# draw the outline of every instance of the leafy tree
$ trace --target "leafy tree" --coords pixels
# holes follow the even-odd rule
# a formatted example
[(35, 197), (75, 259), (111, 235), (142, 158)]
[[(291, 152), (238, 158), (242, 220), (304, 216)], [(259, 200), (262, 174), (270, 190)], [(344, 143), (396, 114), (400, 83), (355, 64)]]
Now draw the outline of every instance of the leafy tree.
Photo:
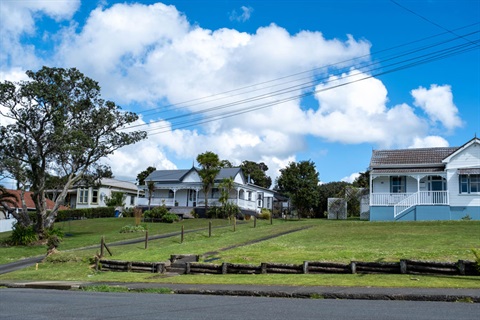
[(145, 180), (152, 172), (156, 171), (156, 169), (155, 167), (149, 166), (148, 168), (138, 174), (137, 177), (138, 185), (143, 185), (145, 184)]
[(203, 186), (202, 188), (204, 193), (205, 199), (205, 213), (208, 209), (208, 195), (210, 191), (213, 186), (216, 177), (220, 171), (220, 161), (218, 155), (210, 151), (206, 151), (206, 152), (198, 155), (196, 159), (200, 166), (199, 174), (202, 180)]
[[(103, 100), (100, 95), (100, 88), (97, 82), (87, 77), (75, 68), (69, 69), (44, 67), (37, 72), (26, 71), (30, 80), (14, 83), (7, 81), (0, 83), (0, 104), (8, 111), (0, 112), (2, 116), (15, 120), (13, 124), (0, 127), (0, 162), (11, 159), (22, 164), (29, 175), (36, 211), (36, 222), (35, 230), (41, 239), (45, 237), (45, 230), (52, 227), (60, 205), (64, 202), (68, 189), (87, 174), (95, 171), (98, 161), (121, 147), (140, 141), (146, 137), (146, 133), (141, 131), (125, 132), (119, 130), (139, 119), (136, 114), (129, 112), (122, 112), (120, 107), (113, 102)], [(47, 175), (51, 170), (55, 170), (57, 176), (65, 177), (65, 184), (56, 200), (53, 210), (47, 212), (45, 194)]]
[(126, 198), (126, 194), (122, 192), (115, 192), (115, 191), (111, 193), (111, 197), (106, 197), (105, 200), (105, 204), (110, 207), (124, 206), (125, 203), (124, 202)]
[(219, 201), (222, 203), (222, 208), (225, 215), (229, 218), (235, 216), (238, 212), (239, 214), (239, 209), (237, 205), (229, 202), (229, 198), (230, 192), (234, 187), (234, 181), (233, 177), (228, 177), (230, 178), (224, 178), (220, 184), (219, 183), (220, 195)]
[(328, 211), (328, 198), (343, 198), (345, 195), (345, 188), (351, 184), (344, 182), (329, 182), (329, 183), (318, 185), (317, 190), (319, 196), (318, 203), (314, 210), (315, 212), (315, 216), (318, 218), (325, 217), (324, 213)]
[(221, 160), (219, 164), (220, 167), (223, 168), (232, 168), (235, 166), (228, 160)]
[(365, 188), (369, 189), (370, 187), (370, 171), (368, 170), (360, 174), (359, 177), (357, 177), (353, 183), (353, 186), (359, 188)]
[[(8, 207), (12, 207), (17, 205), (18, 201), (18, 199), (16, 195), (8, 191), (4, 186), (0, 185), (0, 206), (4, 208), (5, 212), (6, 212)], [(7, 216), (5, 213), (5, 218), (7, 218)]]
[(255, 185), (269, 189), (273, 181), (270, 177), (266, 175), (266, 171), (268, 171), (268, 166), (262, 162), (258, 163), (251, 161), (246, 160), (242, 162), (240, 167), (245, 175), (246, 176), (250, 175), (250, 178), (254, 180)]
[(300, 163), (292, 162), (285, 168), (280, 170), (280, 175), (277, 179), (276, 183), (277, 185), (276, 189), (280, 192), (289, 196), (294, 206), (298, 212), (298, 217), (311, 215), (312, 209), (317, 205), (319, 196), (318, 195), (317, 188), (319, 181), (318, 173), (315, 168), (315, 164), (311, 161), (301, 161)]

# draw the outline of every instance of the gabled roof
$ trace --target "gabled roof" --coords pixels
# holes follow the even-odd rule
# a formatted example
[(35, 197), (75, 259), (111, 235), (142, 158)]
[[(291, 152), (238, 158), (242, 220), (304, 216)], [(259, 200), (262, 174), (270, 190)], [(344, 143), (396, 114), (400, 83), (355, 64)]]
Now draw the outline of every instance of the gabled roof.
[[(10, 209), (8, 210), (12, 210), (18, 208), (22, 208), (21, 199), (21, 190), (6, 190), (10, 193), (14, 194), (16, 197), (16, 199), (11, 199), (17, 203), (14, 207), (12, 204), (6, 203), (4, 204)], [(28, 210), (35, 210), (35, 205), (33, 201), (32, 196), (33, 192), (28, 191), (24, 191), (24, 198), (27, 209)], [(46, 201), (47, 206), (47, 210), (52, 210), (55, 204), (55, 202), (47, 198)], [(61, 205), (59, 210), (64, 210), (68, 208), (66, 207)]]
[(118, 180), (110, 178), (102, 178), (101, 181), (101, 185), (104, 186), (108, 186), (122, 189), (129, 190), (137, 190), (137, 186), (133, 183), (131, 182)]
[(181, 182), (182, 180), (186, 175), (188, 173), (192, 170), (196, 170), (196, 168), (190, 168), (192, 169), (172, 170), (157, 170), (151, 173), (145, 180), (145, 181), (166, 182)]
[(475, 136), (475, 137), (460, 147), (456, 148), (458, 149), (456, 150), (442, 160), (446, 163), (448, 162), (456, 155), (464, 150), (474, 144), (480, 144), (480, 139)]
[(222, 168), (217, 176), (216, 175), (215, 181), (220, 181), (226, 178), (231, 178), (229, 177), (235, 178), (237, 174), (241, 172), (241, 168), (237, 167), (235, 168)]
[[(175, 182), (179, 183), (183, 181), (187, 174), (194, 170), (198, 172), (200, 169), (193, 167), (191, 169), (169, 170), (157, 170), (151, 173), (144, 181), (153, 181), (161, 183), (175, 183)], [(231, 178), (229, 177), (235, 178), (239, 173), (243, 174), (241, 168), (238, 167), (234, 168), (221, 168), (218, 174), (215, 179), (216, 183), (226, 178)]]
[(434, 166), (442, 165), (442, 161), (450, 155), (459, 149), (459, 147), (443, 147), (441, 148), (424, 148), (408, 149), (386, 150), (375, 150), (372, 152), (372, 156), (370, 164), (370, 168), (398, 166), (406, 167), (410, 166), (415, 167), (421, 167), (433, 165)]

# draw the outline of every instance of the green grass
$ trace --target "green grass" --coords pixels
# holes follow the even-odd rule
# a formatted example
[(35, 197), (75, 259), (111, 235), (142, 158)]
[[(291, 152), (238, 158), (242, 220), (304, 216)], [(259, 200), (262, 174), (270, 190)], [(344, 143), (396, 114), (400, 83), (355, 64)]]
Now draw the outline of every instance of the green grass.
[[(184, 242), (180, 243), (180, 236), (150, 241), (146, 251), (143, 243), (119, 247), (112, 245), (113, 259), (135, 261), (165, 261), (173, 254), (202, 254), (216, 251), (205, 259), (215, 258), (214, 263), (228, 262), (257, 264), (264, 262), (301, 263), (305, 261), (397, 261), (401, 259), (411, 259), (441, 261), (474, 260), (471, 248), (480, 248), (480, 221), (410, 222), (373, 222), (312, 220), (292, 221), (274, 220), (273, 226), (267, 221), (258, 221), (255, 229), (252, 221), (236, 226), (236, 231), (224, 220), (214, 220), (214, 226), (224, 225), (228, 227), (214, 229), (212, 237), (208, 237), (208, 230), (185, 234)], [(415, 276), (409, 275), (206, 275), (189, 275), (170, 277), (164, 275), (133, 273), (95, 272), (91, 267), (91, 259), (98, 250), (64, 251), (99, 243), (100, 236), (104, 235), (108, 243), (130, 238), (144, 237), (144, 234), (119, 234), (121, 227), (134, 221), (127, 219), (98, 219), (94, 220), (72, 221), (68, 226), (65, 222), (64, 231), (73, 235), (65, 238), (60, 247), (61, 253), (52, 256), (44, 263), (40, 264), (38, 270), (33, 267), (0, 276), (0, 279), (23, 280), (38, 280), (107, 281), (126, 282), (193, 283), (293, 285), (420, 287), (480, 288), (480, 277)], [(149, 235), (178, 232), (184, 223), (185, 231), (208, 227), (208, 220), (196, 219), (173, 224), (148, 224)], [(27, 256), (35, 252), (45, 253), (46, 248), (24, 247), (20, 248), (0, 248), (0, 260), (12, 260), (21, 255)], [(251, 241), (301, 228), (310, 227), (251, 245)], [(238, 244), (238, 248), (224, 249)], [(15, 253), (14, 249), (20, 249), (21, 254)]]

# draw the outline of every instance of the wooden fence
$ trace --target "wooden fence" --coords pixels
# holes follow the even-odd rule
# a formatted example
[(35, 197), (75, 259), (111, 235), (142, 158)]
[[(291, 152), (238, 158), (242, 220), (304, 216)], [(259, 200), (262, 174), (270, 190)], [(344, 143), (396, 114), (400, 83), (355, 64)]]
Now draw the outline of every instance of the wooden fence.
[(399, 262), (367, 262), (353, 261), (348, 264), (325, 262), (306, 261), (302, 264), (261, 263), (260, 265), (239, 264), (225, 263), (220, 265), (216, 264), (200, 263), (193, 262), (187, 263), (186, 274), (292, 274), (396, 274), (453, 275), (480, 275), (475, 262), (460, 260), (457, 262), (438, 262), (426, 261), (402, 260)]
[[(463, 275), (476, 276), (480, 275), (476, 262), (472, 261), (459, 260), (458, 262), (442, 262), (407, 260), (401, 260), (398, 262), (368, 262), (354, 261), (345, 264), (341, 263), (310, 261), (306, 261), (302, 264), (262, 263), (259, 265), (226, 263), (218, 264), (194, 262), (187, 262), (185, 265), (185, 273), (188, 274), (405, 274), (428, 275)], [(132, 262), (103, 259), (99, 261), (99, 269), (103, 271), (143, 272), (162, 273), (168, 271), (168, 264), (164, 262)]]
[(99, 261), (99, 269), (103, 271), (109, 271), (132, 272), (139, 272), (160, 273), (166, 272), (165, 263), (161, 262), (133, 262), (113, 260), (107, 260), (103, 259)]

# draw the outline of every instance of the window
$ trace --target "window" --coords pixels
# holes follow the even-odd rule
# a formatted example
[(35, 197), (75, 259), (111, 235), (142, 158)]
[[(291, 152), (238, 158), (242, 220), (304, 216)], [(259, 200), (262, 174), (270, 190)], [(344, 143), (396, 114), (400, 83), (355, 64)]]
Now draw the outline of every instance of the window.
[(220, 190), (217, 188), (212, 188), (211, 191), (211, 198), (214, 199), (219, 199), (220, 197)]
[(135, 196), (134, 195), (130, 195), (130, 205), (133, 205), (131, 206), (135, 205)]
[(93, 189), (92, 192), (92, 198), (91, 203), (93, 204), (97, 204), (98, 202), (98, 191), (97, 189)]
[(78, 194), (77, 203), (82, 204), (87, 204), (88, 202), (88, 189), (83, 188), (79, 188), (81, 189), (78, 189)]
[(460, 193), (464, 193), (468, 194), (473, 193), (480, 193), (480, 175), (460, 175), (459, 180), (460, 185), (459, 190), (460, 188)]
[(391, 193), (405, 193), (406, 191), (406, 177), (404, 176), (398, 176), (396, 177), (391, 177), (390, 182), (390, 187)]
[(169, 190), (168, 193), (168, 197), (169, 199), (173, 199), (174, 197), (174, 191), (173, 190)]

